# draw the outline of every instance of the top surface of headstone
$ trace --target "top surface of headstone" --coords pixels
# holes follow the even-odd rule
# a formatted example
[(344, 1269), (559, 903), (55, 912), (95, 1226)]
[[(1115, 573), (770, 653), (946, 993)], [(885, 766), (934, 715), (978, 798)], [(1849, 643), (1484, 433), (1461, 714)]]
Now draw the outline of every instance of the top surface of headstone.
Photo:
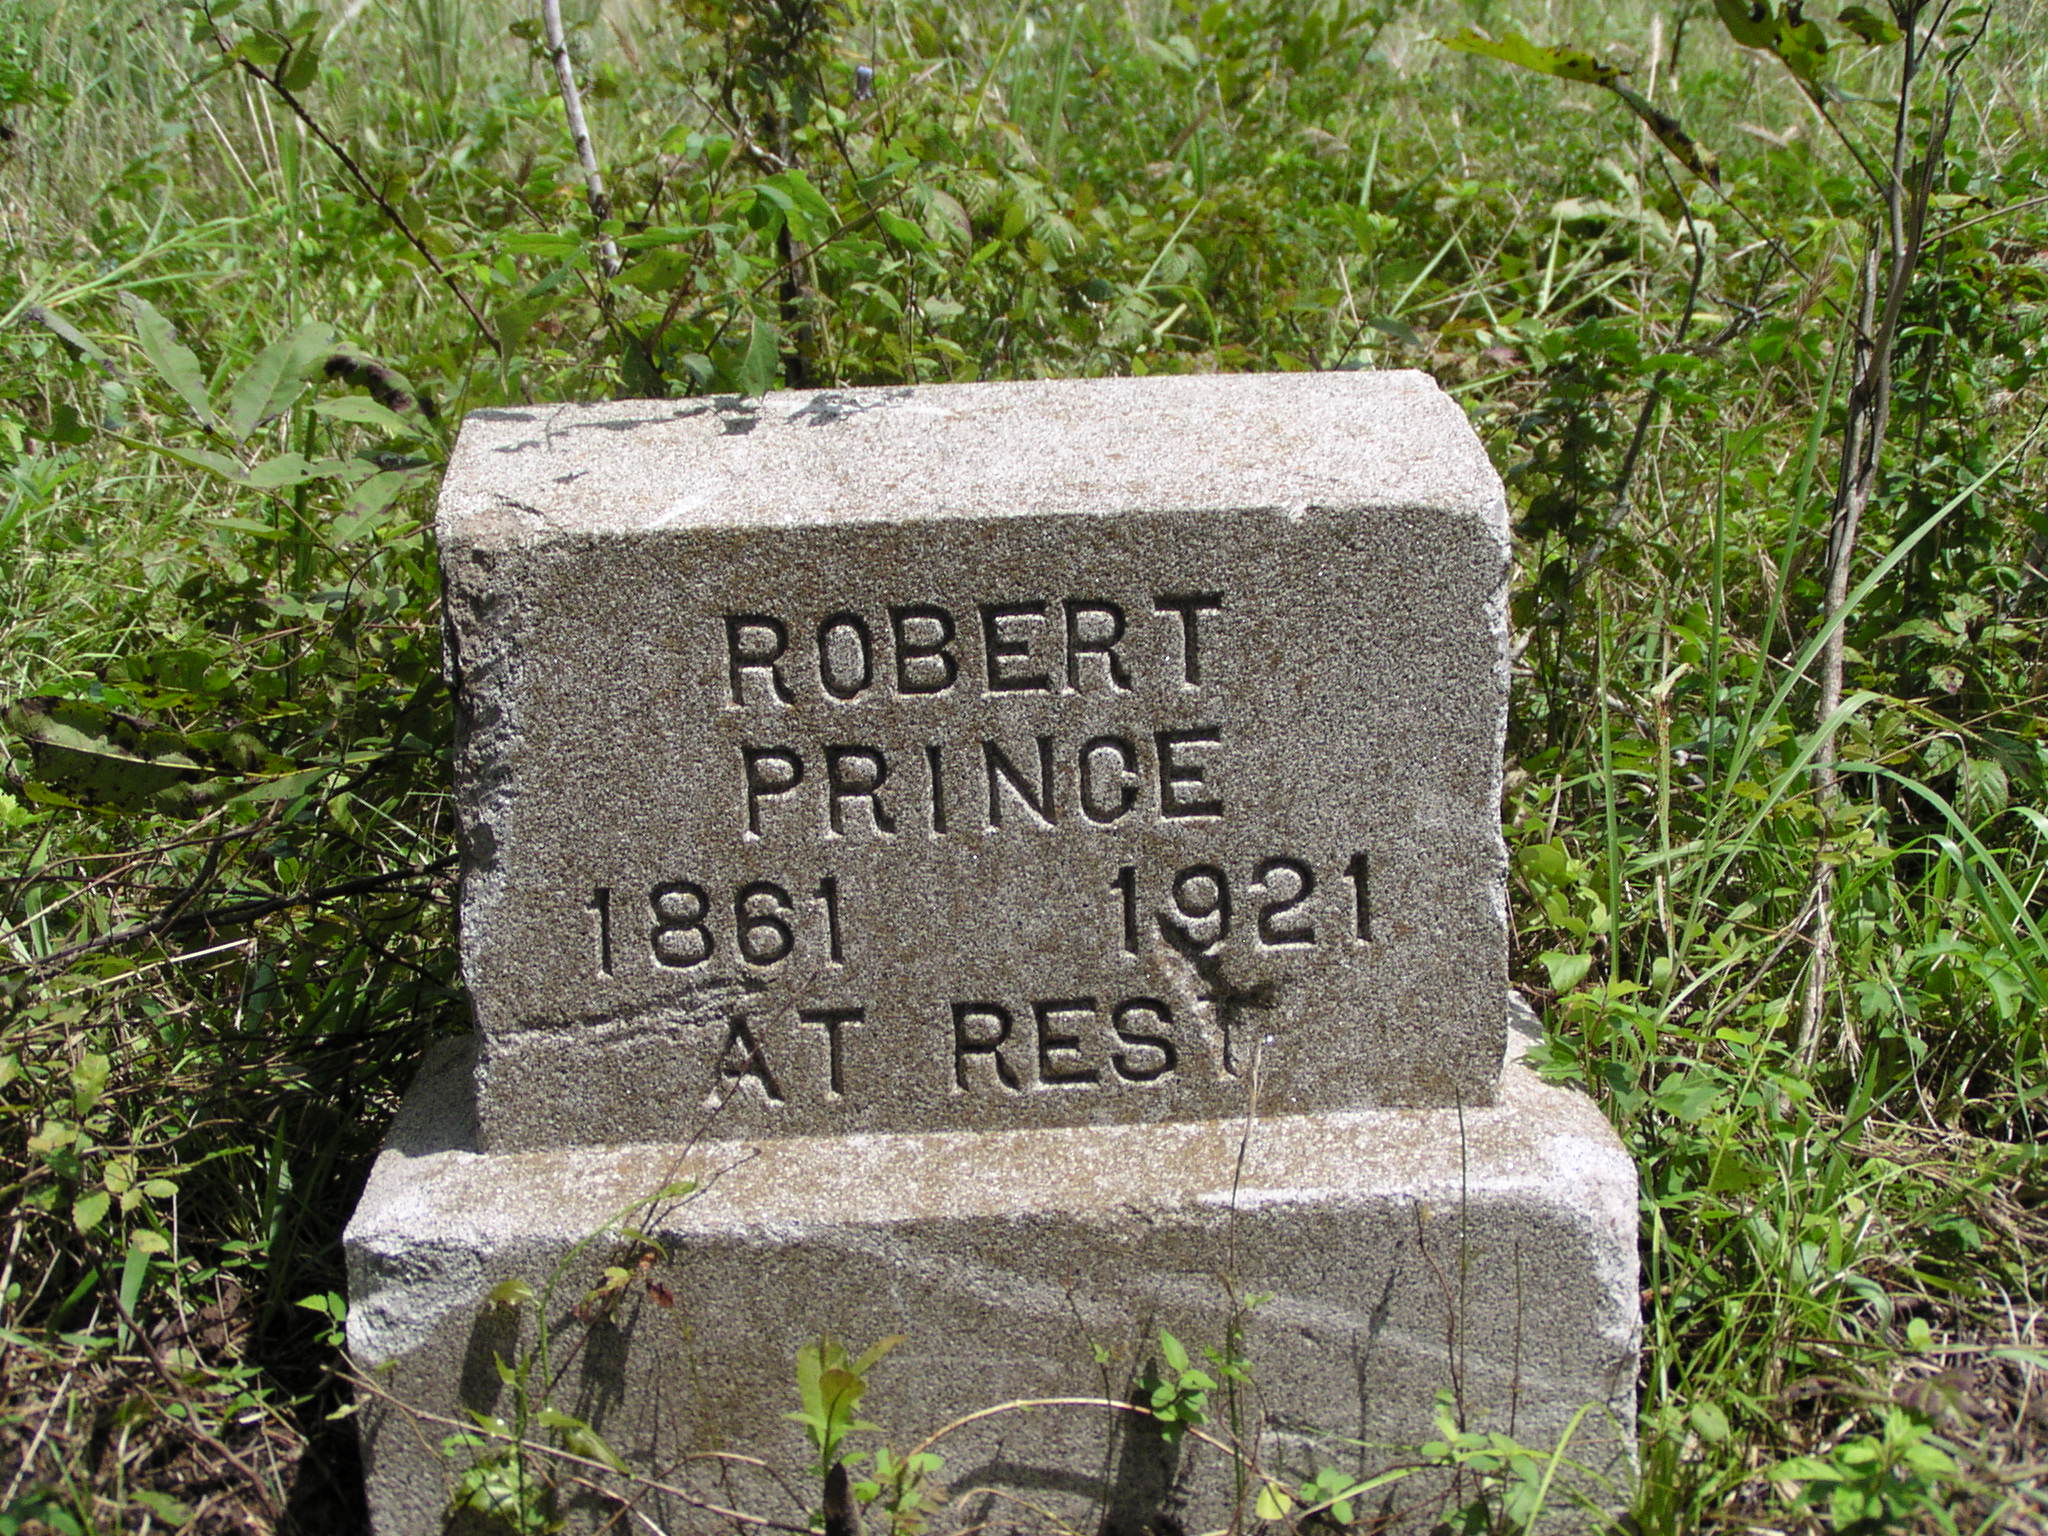
[(1207, 1117), (1259, 1112), (1489, 1100), (1502, 1058), (1506, 928), (1498, 805), (1506, 694), (1507, 521), (1497, 481), (1457, 407), (1420, 374), (1321, 374), (975, 385), (478, 412), (464, 426), (439, 509), (465, 846), (462, 959), (485, 1040), (480, 1127), (486, 1147)]

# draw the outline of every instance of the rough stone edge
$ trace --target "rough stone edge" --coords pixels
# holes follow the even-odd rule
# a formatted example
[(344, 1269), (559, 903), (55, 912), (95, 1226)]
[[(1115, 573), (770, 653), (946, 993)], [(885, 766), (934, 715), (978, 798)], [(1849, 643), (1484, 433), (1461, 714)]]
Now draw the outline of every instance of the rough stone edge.
[[(462, 1038), (432, 1051), (392, 1133), (347, 1238), (351, 1288), (350, 1337), (359, 1366), (398, 1365), (453, 1312), (479, 1312), (489, 1282), (543, 1253), (558, 1253), (621, 1211), (624, 1192), (645, 1196), (656, 1163), (672, 1177), (677, 1151), (672, 1146), (487, 1155), (473, 1154), (473, 1040)], [(1524, 1004), (1510, 1007), (1511, 1037), (1501, 1105), (1497, 1109), (1362, 1112), (1270, 1118), (1259, 1124), (1288, 1143), (1315, 1142), (1317, 1122), (1357, 1144), (1360, 1127), (1377, 1121), (1385, 1133), (1367, 1144), (1399, 1148), (1433, 1120), (1439, 1136), (1461, 1122), (1465, 1138), (1506, 1129), (1489, 1156), (1454, 1151), (1458, 1174), (1445, 1165), (1321, 1188), (1261, 1188), (1256, 1177), (1235, 1197), (1211, 1167), (1206, 1200), (1170, 1188), (1153, 1204), (1155, 1214), (1198, 1218), (1202, 1208), (1270, 1209), (1281, 1221), (1316, 1202), (1422, 1210), (1470, 1198), (1476, 1209), (1520, 1204), (1538, 1223), (1578, 1231), (1573, 1250), (1587, 1256), (1598, 1354), (1610, 1357), (1604, 1429), (1586, 1425), (1578, 1443), (1607, 1446), (1596, 1463), (1626, 1485), (1635, 1475), (1633, 1362), (1641, 1345), (1637, 1294), (1635, 1169), (1606, 1121), (1582, 1094), (1541, 1085), (1519, 1058), (1541, 1027)], [(809, 1158), (791, 1141), (759, 1143), (771, 1163), (778, 1153), (813, 1180), (821, 1169), (861, 1167), (847, 1179), (901, 1191), (912, 1186), (860, 1154), (893, 1149), (929, 1173), (931, 1144), (970, 1141), (1014, 1174), (1018, 1147), (1102, 1136), (1101, 1127), (1078, 1130), (813, 1138)], [(812, 1231), (863, 1229), (836, 1193), (799, 1182), (804, 1210), (731, 1210), (681, 1227), (800, 1247)], [(1127, 1196), (1074, 1211), (1070, 1176), (1062, 1171), (1052, 1198), (1005, 1196), (1000, 1188), (977, 1183), (984, 1213), (1027, 1210), (1106, 1231), (1128, 1213), (1148, 1218)], [(438, 1515), (416, 1504), (427, 1495), (396, 1467), (384, 1472), (383, 1532), (438, 1529)], [(1176, 1140), (1209, 1155), (1234, 1156), (1241, 1123), (1208, 1122), (1180, 1125)], [(507, 1190), (526, 1216), (537, 1201), (569, 1213), (552, 1223), (491, 1220), (487, 1206), (507, 1207)], [(1590, 1517), (1561, 1506), (1545, 1515), (1545, 1531), (1579, 1531)], [(789, 1194), (788, 1172), (753, 1169), (780, 1197)], [(737, 1168), (755, 1149), (705, 1148)], [(386, 1413), (373, 1405), (359, 1424), (366, 1434)], [(1170, 1151), (1138, 1165), (1157, 1170), (1175, 1165)], [(889, 1221), (866, 1225), (880, 1240)], [(818, 1141), (840, 1143), (820, 1158)]]
[[(1012, 501), (1030, 499), (1018, 515), (1091, 515), (1194, 510), (1275, 511), (1294, 518), (1314, 509), (1428, 510), (1476, 520), (1506, 548), (1508, 537), (1505, 497), (1475, 430), (1462, 409), (1430, 375), (1414, 369), (1324, 374), (1193, 375), (936, 384), (894, 389), (770, 393), (755, 400), (619, 401), (474, 412), (462, 425), (442, 485), (434, 526), (443, 546), (505, 551), (602, 536), (641, 536), (709, 525), (668, 508), (658, 511), (633, 477), (607, 482), (609, 517), (603, 525), (507, 494), (506, 481), (572, 483), (593, 471), (573, 433), (663, 429), (709, 413), (722, 430), (737, 413), (750, 424), (735, 453), (743, 457), (755, 425), (809, 432), (822, 398), (840, 402), (837, 418), (918, 416), (943, 422), (1055, 400), (1102, 399), (1109, 445), (1139, 455), (1157, 450), (1156, 434), (1116, 435), (1122, 415), (1200, 407), (1224, 415), (1233, 403), (1221, 391), (1252, 392), (1273, 407), (1289, 392), (1309, 400), (1343, 403), (1345, 424), (1392, 447), (1403, 446), (1420, 421), (1440, 438), (1424, 475), (1405, 463), (1391, 463), (1364, 495), (1330, 498), (1315, 476), (1264, 460), (1257, 490), (1246, 484), (1214, 502), (1077, 485), (1056, 503), (1019, 496), (1029, 477), (988, 476), (982, 482), (1004, 492), (991, 503), (957, 506), (920, 480), (892, 483), (887, 491), (832, 499), (828, 520), (835, 525), (1004, 515)], [(729, 526), (767, 529), (801, 525), (810, 515), (782, 520), (757, 507), (735, 518)], [(1042, 462), (1027, 433), (1012, 433), (1020, 466)], [(518, 476), (507, 477), (500, 456), (521, 455)], [(729, 506), (736, 498), (727, 496), (683, 498)], [(683, 464), (658, 462), (655, 467), (673, 475)], [(686, 466), (708, 474), (714, 467), (707, 460)]]
[[(344, 1237), (351, 1279), (350, 1348), (360, 1362), (372, 1365), (404, 1355), (426, 1330), (384, 1306), (368, 1260), (384, 1254), (387, 1276), (430, 1285), (435, 1312), (484, 1301), (483, 1268), (463, 1257), (518, 1244), (570, 1244), (610, 1224), (624, 1208), (680, 1176), (697, 1177), (706, 1193), (671, 1219), (679, 1229), (707, 1233), (768, 1225), (786, 1233), (810, 1225), (876, 1224), (936, 1216), (978, 1217), (1048, 1211), (1079, 1217), (1235, 1201), (1241, 1210), (1323, 1199), (1400, 1198), (1438, 1202), (1532, 1194), (1572, 1210), (1616, 1266), (1597, 1280), (1614, 1295), (1634, 1288), (1637, 1180), (1633, 1162), (1592, 1101), (1574, 1090), (1544, 1085), (1520, 1059), (1531, 1040), (1518, 1019), (1494, 1104), (1463, 1109), (1374, 1109), (1258, 1118), (1241, 1188), (1214, 1174), (1234, 1167), (1246, 1125), (1239, 1119), (1033, 1129), (805, 1137), (492, 1154), (475, 1152), (475, 1036), (445, 1042), (430, 1052), (380, 1155)], [(1146, 1188), (1091, 1192), (1074, 1168), (1096, 1160), (1147, 1172)], [(1287, 1167), (1339, 1167), (1346, 1151), (1355, 1172), (1341, 1183), (1289, 1181)], [(547, 1190), (547, 1202), (512, 1205), (494, 1197), (513, 1179)], [(918, 1188), (918, 1210), (905, 1210), (901, 1190)], [(914, 1170), (915, 1185), (888, 1174)]]

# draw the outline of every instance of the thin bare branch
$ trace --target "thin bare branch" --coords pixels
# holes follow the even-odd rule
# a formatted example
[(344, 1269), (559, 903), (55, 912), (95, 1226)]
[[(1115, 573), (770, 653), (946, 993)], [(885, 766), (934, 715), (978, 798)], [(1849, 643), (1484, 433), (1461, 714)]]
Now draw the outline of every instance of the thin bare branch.
[(622, 266), (618, 246), (604, 228), (611, 215), (611, 208), (585, 115), (566, 38), (560, 0), (541, 0), (547, 50), (553, 66), (571, 137), (579, 160), (586, 189), (586, 199), (597, 231), (601, 268), (606, 279), (616, 276)]

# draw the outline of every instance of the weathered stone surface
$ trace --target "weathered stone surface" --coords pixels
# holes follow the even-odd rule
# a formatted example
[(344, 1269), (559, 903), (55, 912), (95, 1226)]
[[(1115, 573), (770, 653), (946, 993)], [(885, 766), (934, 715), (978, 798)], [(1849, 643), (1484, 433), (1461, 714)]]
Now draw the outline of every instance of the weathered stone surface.
[[(490, 1288), (515, 1277), (548, 1296), (553, 1374), (535, 1398), (589, 1421), (638, 1472), (717, 1503), (800, 1524), (817, 1491), (688, 1454), (721, 1451), (763, 1457), (781, 1478), (810, 1459), (798, 1428), (779, 1416), (795, 1404), (794, 1353), (826, 1331), (857, 1345), (902, 1333), (862, 1407), (899, 1453), (957, 1417), (1018, 1398), (1127, 1396), (1166, 1329), (1193, 1347), (1222, 1343), (1234, 1294), (1271, 1296), (1248, 1311), (1244, 1347), (1254, 1372), (1240, 1421), (1267, 1468), (1299, 1477), (1320, 1465), (1362, 1474), (1413, 1457), (1396, 1450), (1433, 1437), (1436, 1392), (1454, 1390), (1466, 1423), (1548, 1447), (1584, 1406), (1552, 1504), (1556, 1529), (1591, 1525), (1564, 1490), (1602, 1494), (1572, 1463), (1628, 1483), (1637, 1327), (1634, 1168), (1591, 1103), (1509, 1063), (1492, 1107), (1382, 1110), (1131, 1125), (477, 1154), (468, 1056), (446, 1055), (414, 1090), (347, 1234), (353, 1352), (380, 1385), (362, 1420), (378, 1536), (430, 1536), (461, 1466), (438, 1449), (471, 1408), (510, 1415), (513, 1401), (493, 1362), (531, 1359), (535, 1308), (491, 1307)], [(939, 1527), (1049, 1527), (1131, 1533), (1220, 1528), (1235, 1484), (1217, 1450), (1191, 1438), (1177, 1452), (1106, 1408), (994, 1414), (940, 1441), (950, 1493)], [(595, 1323), (572, 1315), (602, 1266), (635, 1260), (600, 1234), (649, 1193), (687, 1176), (699, 1191), (631, 1214), (663, 1253)], [(1404, 1478), (1361, 1502), (1424, 1531), (1444, 1510), (1441, 1478)], [(675, 1495), (641, 1487), (636, 1507), (663, 1530), (702, 1530), (711, 1520)], [(595, 1498), (582, 1505), (582, 1527), (601, 1525), (617, 1506)], [(1211, 1431), (1229, 1433), (1220, 1398)]]
[(1265, 1104), (1290, 1111), (1489, 1102), (1501, 1059), (1506, 927), (1497, 795), (1505, 702), (1506, 517), (1497, 481), (1457, 407), (1419, 374), (1354, 374), (1005, 384), (477, 413), (465, 425), (439, 509), (451, 660), (462, 712), (457, 788), (465, 832), (464, 963), (483, 1037), (481, 1144), (492, 1151), (606, 1141), (1036, 1127), (1230, 1116), (1242, 1109), (1255, 1039)]

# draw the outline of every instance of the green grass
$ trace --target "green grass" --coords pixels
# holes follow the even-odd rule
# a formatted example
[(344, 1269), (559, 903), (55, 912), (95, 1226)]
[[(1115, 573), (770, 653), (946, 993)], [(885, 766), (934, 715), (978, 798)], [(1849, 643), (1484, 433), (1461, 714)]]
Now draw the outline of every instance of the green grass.
[[(1909, 299), (1887, 455), (1850, 606), (1839, 799), (1815, 793), (1823, 544), (1846, 379), (1840, 343), (1870, 191), (1786, 76), (1696, 7), (912, 3), (849, 7), (822, 34), (777, 35), (759, 7), (697, 0), (570, 11), (628, 267), (606, 283), (550, 80), (499, 4), (401, 0), (332, 7), (297, 95), (389, 209), (380, 210), (280, 96), (220, 53), (292, 18), (89, 0), (16, 0), (0, 30), (0, 650), (0, 700), (60, 700), (7, 714), (0, 879), (0, 1529), (347, 1528), (356, 1516), (333, 1317), (340, 1226), (419, 1050), (465, 1024), (455, 953), (436, 577), (424, 521), (452, 423), (479, 405), (620, 393), (1189, 370), (1425, 366), (1468, 407), (1508, 485), (1520, 537), (1509, 796), (1516, 978), (1547, 1011), (1546, 1070), (1595, 1094), (1638, 1157), (1644, 1188), (1643, 1530), (2048, 1531), (2042, 1125), (2048, 1091), (2048, 631), (2040, 335), (2048, 304), (2048, 11), (2036, 0), (1999, 5), (1963, 71), (1931, 256)], [(1612, 98), (1433, 43), (1467, 23), (1595, 48), (1722, 156), (1720, 193), (1682, 175)], [(1892, 56), (1835, 35), (1840, 121), (1877, 142)], [(1802, 1040), (1814, 868), (1836, 867), (1828, 1004)], [(340, 348), (391, 372), (308, 367)], [(859, 62), (876, 67), (878, 100), (851, 100)]]

